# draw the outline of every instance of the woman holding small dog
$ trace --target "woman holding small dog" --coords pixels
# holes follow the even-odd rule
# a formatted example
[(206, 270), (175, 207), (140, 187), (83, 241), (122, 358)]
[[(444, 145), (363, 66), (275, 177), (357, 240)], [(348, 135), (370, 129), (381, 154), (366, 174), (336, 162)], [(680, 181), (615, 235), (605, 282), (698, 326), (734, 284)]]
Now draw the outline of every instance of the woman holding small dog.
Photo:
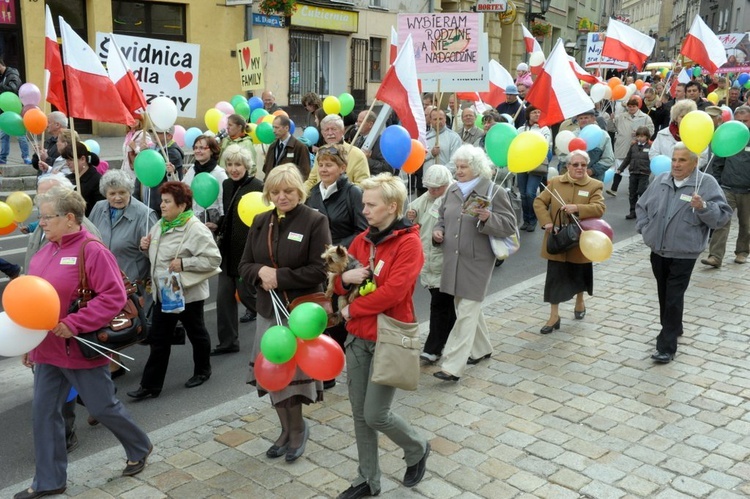
[(403, 482), (406, 487), (413, 487), (422, 480), (431, 445), (405, 419), (390, 411), (396, 388), (371, 382), (370, 372), (377, 339), (377, 317), (381, 312), (402, 322), (416, 322), (412, 297), (417, 278), (423, 265), (423, 257), (418, 228), (407, 219), (401, 217), (407, 195), (403, 182), (388, 172), (362, 180), (364, 213), (370, 227), (355, 238), (350, 247), (350, 257), (359, 261), (363, 267), (348, 270), (335, 279), (335, 292), (343, 296), (369, 279), (375, 284), (375, 290), (356, 299), (340, 310), (349, 333), (346, 344), (346, 358), (349, 382), (348, 389), (354, 422), (359, 461), (359, 474), (350, 488), (340, 494), (338, 499), (351, 499), (379, 495), (381, 473), (378, 461), (378, 432), (382, 432), (403, 449), (407, 467)]
[[(274, 290), (286, 304), (301, 296), (321, 291), (326, 278), (326, 270), (321, 255), (331, 240), (327, 217), (304, 205), (306, 194), (302, 178), (296, 165), (284, 164), (273, 169), (265, 179), (263, 197), (267, 203), (273, 203), (275, 209), (256, 216), (250, 228), (239, 268), (240, 275), (244, 281), (257, 287), (257, 326), (254, 344), (250, 359), (250, 372), (248, 383), (256, 385), (260, 397), (268, 393), (256, 380), (254, 370), (255, 359), (260, 351), (260, 341), (269, 328), (276, 325), (274, 310), (270, 291)], [(302, 404), (308, 404), (323, 400), (323, 384), (307, 376), (298, 368), (292, 381), (285, 389), (269, 393), (281, 425), (281, 434), (265, 454), (271, 458), (285, 457), (286, 462), (295, 461), (303, 454), (310, 430), (302, 414)]]

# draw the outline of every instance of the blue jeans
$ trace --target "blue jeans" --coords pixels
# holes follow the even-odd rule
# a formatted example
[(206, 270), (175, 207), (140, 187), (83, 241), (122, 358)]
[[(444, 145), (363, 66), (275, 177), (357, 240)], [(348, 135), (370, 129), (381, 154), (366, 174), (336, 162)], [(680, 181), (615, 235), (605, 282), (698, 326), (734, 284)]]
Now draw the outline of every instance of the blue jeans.
[(526, 173), (521, 173), (516, 175), (517, 185), (521, 196), (521, 200), (523, 221), (528, 224), (536, 225), (537, 219), (533, 207), (533, 203), (542, 180), (543, 176)]
[(20, 266), (7, 261), (4, 259), (0, 258), (0, 272), (4, 273), (7, 277), (14, 277), (18, 275), (21, 269)]
[[(0, 131), (0, 163), (6, 163), (10, 150), (10, 136), (4, 132)], [(25, 136), (18, 136), (18, 140), (21, 151), (22, 160), (30, 159), (29, 148), (28, 142)]]

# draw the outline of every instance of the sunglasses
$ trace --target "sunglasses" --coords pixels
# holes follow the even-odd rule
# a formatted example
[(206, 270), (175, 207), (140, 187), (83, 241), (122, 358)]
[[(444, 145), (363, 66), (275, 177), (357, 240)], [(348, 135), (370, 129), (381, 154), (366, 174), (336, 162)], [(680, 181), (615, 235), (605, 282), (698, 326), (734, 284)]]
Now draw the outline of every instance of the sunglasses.
[(323, 155), (336, 156), (345, 161), (345, 158), (342, 151), (336, 145), (330, 145), (319, 148), (319, 154)]

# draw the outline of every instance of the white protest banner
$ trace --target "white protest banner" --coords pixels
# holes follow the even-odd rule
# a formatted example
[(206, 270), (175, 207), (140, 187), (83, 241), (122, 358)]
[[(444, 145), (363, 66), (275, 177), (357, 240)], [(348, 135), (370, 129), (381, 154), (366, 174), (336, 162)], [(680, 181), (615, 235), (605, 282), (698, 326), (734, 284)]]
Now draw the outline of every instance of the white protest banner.
[(584, 69), (603, 68), (628, 69), (628, 62), (620, 61), (607, 57), (601, 57), (603, 45), (606, 37), (604, 32), (589, 32), (587, 38), (587, 44), (584, 65)]
[(722, 43), (725, 49), (727, 57), (727, 62), (717, 71), (718, 73), (739, 72), (745, 72), (750, 70), (750, 38), (747, 33), (741, 32), (736, 33), (717, 34), (717, 36)]
[[(179, 117), (196, 118), (197, 108), (200, 45), (148, 38), (114, 35), (124, 57), (144, 93), (147, 103), (160, 96), (168, 97), (176, 103)], [(97, 32), (95, 51), (105, 65), (109, 48), (109, 33)]]
[(238, 63), (240, 71), (241, 87), (243, 91), (261, 89), (265, 89), (263, 70), (261, 56), (260, 39), (254, 39), (237, 44)]
[(410, 33), (413, 39), (418, 76), (422, 78), (442, 78), (446, 73), (459, 72), (471, 72), (476, 73), (480, 71), (479, 46), (482, 30), (481, 13), (427, 13), (425, 14), (398, 14), (398, 32), (400, 40), (405, 40)]
[(489, 73), (488, 35), (481, 32), (479, 54), (480, 68), (478, 77), (473, 74), (464, 74), (444, 75), (440, 79), (422, 78), (422, 90), (426, 92), (438, 92), (438, 80), (440, 83), (440, 92), (488, 92), (490, 86)]

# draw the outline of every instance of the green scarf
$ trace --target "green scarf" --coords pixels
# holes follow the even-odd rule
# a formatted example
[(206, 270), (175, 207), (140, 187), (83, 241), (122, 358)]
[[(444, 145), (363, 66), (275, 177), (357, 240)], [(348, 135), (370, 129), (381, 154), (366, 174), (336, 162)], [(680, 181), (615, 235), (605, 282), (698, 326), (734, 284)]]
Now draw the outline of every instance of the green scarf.
[(173, 221), (168, 221), (163, 218), (161, 220), (161, 234), (165, 233), (171, 229), (178, 227), (184, 226), (190, 218), (194, 215), (192, 210), (187, 210), (178, 215)]

